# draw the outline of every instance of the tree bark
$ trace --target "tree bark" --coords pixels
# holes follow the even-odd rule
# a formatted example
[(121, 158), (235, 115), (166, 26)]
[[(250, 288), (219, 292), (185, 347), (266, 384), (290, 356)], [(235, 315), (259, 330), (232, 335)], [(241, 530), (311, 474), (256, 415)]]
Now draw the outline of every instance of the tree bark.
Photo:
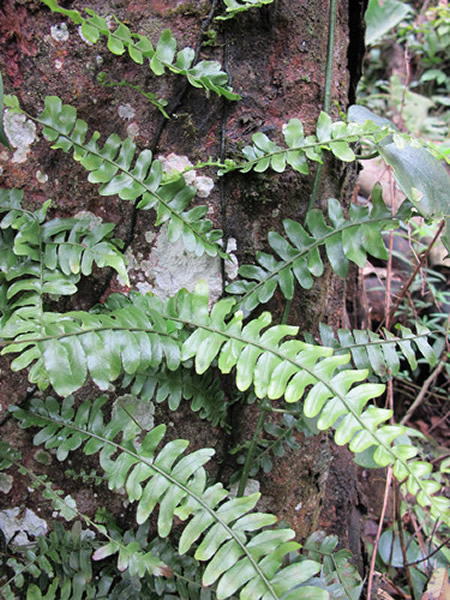
[[(79, 116), (102, 133), (102, 140), (115, 131), (123, 138), (132, 134), (139, 148), (151, 148), (156, 155), (167, 158), (172, 154), (189, 159), (193, 164), (208, 157), (239, 157), (242, 148), (258, 130), (278, 142), (283, 124), (295, 117), (303, 121), (306, 135), (312, 133), (323, 105), (330, 2), (277, 0), (261, 9), (253, 9), (221, 24), (213, 19), (223, 7), (218, 1), (100, 0), (64, 2), (64, 7), (82, 10), (86, 5), (104, 16), (114, 14), (134, 31), (157, 40), (161, 31), (170, 26), (180, 48), (190, 44), (202, 59), (219, 60), (229, 74), (234, 90), (243, 97), (239, 102), (229, 102), (194, 88), (175, 76), (153, 77), (149, 69), (109, 53), (104, 43), (89, 45), (79, 36), (78, 27), (35, 1), (8, 0), (0, 18), (0, 63), (6, 93), (16, 94), (27, 113), (35, 114), (42, 109), (44, 96), (57, 95), (77, 108)], [(24, 188), (28, 206), (35, 208), (50, 196), (53, 200), (50, 216), (69, 216), (87, 210), (117, 225), (116, 235), (128, 243), (132, 287), (167, 294), (192, 283), (179, 275), (185, 263), (180, 263), (167, 283), (161, 272), (169, 267), (162, 260), (171, 251), (153, 224), (154, 216), (116, 198), (100, 198), (81, 167), (61, 152), (51, 152), (39, 131), (22, 163), (5, 149), (0, 154), (2, 186)], [(308, 438), (297, 436), (302, 450), (275, 460), (272, 472), (260, 478), (263, 495), (262, 507), (287, 520), (296, 530), (300, 540), (320, 527), (339, 535), (342, 545), (351, 548), (360, 567), (362, 560), (359, 526), (361, 504), (353, 463), (346, 449), (337, 450), (326, 435)], [(235, 239), (238, 264), (252, 263), (257, 250), (268, 250), (267, 233), (271, 230), (282, 231), (282, 219), (291, 218), (302, 222), (312, 190), (316, 170), (313, 165), (309, 177), (288, 170), (283, 174), (231, 174), (219, 179), (212, 168), (200, 174), (213, 178), (214, 186), (207, 199), (212, 219), (224, 232), (225, 242)], [(334, 119), (353, 102), (363, 53), (363, 14), (367, 0), (338, 0), (331, 94), (331, 114)], [(258, 410), (257, 405), (235, 405), (230, 413), (232, 436), (199, 420), (187, 407), (174, 414), (162, 405), (156, 407), (156, 419), (171, 421), (174, 436), (190, 438), (194, 446), (213, 445), (226, 465), (216, 469), (225, 477), (229, 472), (227, 450), (232, 444), (252, 437)], [(346, 322), (346, 285), (328, 270), (309, 292), (297, 290), (288, 321), (315, 335), (320, 320), (336, 326)], [(355, 167), (327, 158), (322, 172), (317, 206), (324, 208), (329, 197), (335, 197), (348, 206), (355, 180)], [(100, 273), (94, 282), (89, 280), (68, 308), (89, 308), (115, 290), (126, 291), (117, 280)], [(9, 404), (21, 404), (29, 393), (23, 374), (12, 374), (2, 357), (3, 384), (0, 394), (3, 412)], [(103, 87), (96, 82), (100, 70), (116, 81), (126, 80), (167, 99), (170, 121), (142, 96), (127, 87)], [(85, 511), (92, 513), (105, 497), (94, 500), (82, 483), (71, 482), (72, 492)], [(213, 260), (202, 266), (219, 296), (223, 284), (223, 269)], [(37, 507), (23, 480), (14, 483), (14, 505)], [(9, 436), (20, 436), (20, 443), (32, 457), (31, 435), (19, 433), (5, 419), (1, 428)], [(283, 300), (278, 294), (268, 307), (277, 318), (283, 313)], [(0, 493), (0, 510), (12, 501)], [(95, 394), (93, 387), (82, 394)]]

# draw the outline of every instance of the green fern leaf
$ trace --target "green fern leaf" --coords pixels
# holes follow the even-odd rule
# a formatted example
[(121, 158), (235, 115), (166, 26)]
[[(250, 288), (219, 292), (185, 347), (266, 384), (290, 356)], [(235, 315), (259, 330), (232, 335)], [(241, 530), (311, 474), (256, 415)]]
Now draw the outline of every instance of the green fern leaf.
[(166, 70), (185, 77), (192, 86), (214, 92), (232, 101), (239, 100), (240, 96), (232, 91), (228, 84), (229, 79), (227, 73), (223, 71), (220, 64), (215, 61), (201, 61), (192, 67), (195, 52), (190, 48), (185, 48), (177, 53), (176, 49), (177, 44), (171, 33), (170, 29), (163, 31), (154, 49), (152, 42), (146, 36), (132, 33), (128, 27), (115, 18), (117, 26), (115, 30), (111, 31), (106, 20), (98, 15), (91, 9), (86, 8), (85, 12), (90, 16), (86, 19), (76, 10), (67, 10), (58, 5), (57, 0), (42, 0), (53, 12), (63, 14), (81, 27), (82, 33), (88, 41), (94, 44), (103, 36), (107, 36), (107, 46), (111, 53), (122, 56), (127, 50), (131, 59), (138, 64), (144, 64), (144, 58), (148, 60), (151, 71), (157, 76), (163, 75)]
[(76, 117), (76, 111), (71, 105), (64, 105), (58, 97), (46, 97), (45, 108), (36, 121), (44, 126), (44, 135), (53, 143), (52, 148), (58, 148), (66, 152), (73, 151), (74, 159), (80, 162), (89, 173), (88, 179), (91, 183), (100, 184), (99, 192), (103, 197), (118, 194), (121, 199), (138, 202), (138, 208), (146, 209), (155, 208), (157, 213), (156, 225), (168, 222), (169, 228), (169, 241), (174, 242), (181, 237), (187, 250), (199, 256), (205, 252), (212, 256), (223, 254), (218, 240), (223, 236), (221, 231), (212, 229), (212, 222), (204, 218), (205, 210), (187, 210), (196, 192), (194, 187), (188, 186), (182, 176), (173, 181), (164, 182), (160, 160), (153, 160), (152, 153), (146, 149), (136, 155), (136, 145), (128, 138), (123, 143), (115, 133), (109, 136), (101, 148), (98, 143), (99, 135), (96, 131), (87, 142), (87, 124)]
[(309, 231), (297, 222), (287, 219), (283, 222), (286, 238), (276, 232), (269, 232), (268, 241), (277, 258), (261, 251), (256, 254), (257, 265), (244, 265), (239, 268), (240, 279), (226, 286), (227, 292), (238, 296), (238, 307), (249, 312), (260, 304), (269, 301), (278, 287), (288, 301), (294, 297), (294, 281), (307, 290), (312, 287), (314, 278), (322, 275), (324, 268), (319, 248), (324, 246), (332, 268), (341, 277), (347, 277), (350, 260), (361, 267), (365, 265), (368, 254), (380, 258), (388, 258), (381, 232), (396, 226), (390, 211), (384, 204), (378, 187), (372, 195), (373, 205), (372, 209), (351, 204), (349, 220), (345, 219), (339, 202), (333, 198), (328, 200), (328, 217), (333, 226), (327, 225), (323, 214), (318, 208), (310, 210), (306, 217), (306, 226)]
[(274, 0), (224, 0), (224, 4), (226, 5), (226, 15), (216, 17), (216, 20), (220, 21), (224, 21), (233, 18), (236, 14), (247, 11), (252, 8), (259, 8), (265, 5), (271, 4)]

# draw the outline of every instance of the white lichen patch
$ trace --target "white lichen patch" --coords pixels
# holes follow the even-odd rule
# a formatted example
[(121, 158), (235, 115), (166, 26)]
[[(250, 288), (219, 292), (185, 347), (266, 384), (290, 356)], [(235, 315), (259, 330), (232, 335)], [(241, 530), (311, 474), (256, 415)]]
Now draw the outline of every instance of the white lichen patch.
[(136, 113), (134, 108), (128, 103), (127, 104), (119, 105), (118, 110), (119, 117), (125, 120), (132, 120), (134, 117)]
[(198, 176), (190, 160), (185, 156), (176, 155), (175, 153), (171, 153), (167, 157), (161, 156), (158, 157), (161, 162), (163, 171), (167, 172), (170, 175), (177, 173), (183, 173), (183, 176), (187, 184), (192, 185), (197, 188), (197, 195), (201, 198), (205, 198), (209, 196), (214, 186), (212, 178), (205, 176)]
[(0, 491), (6, 494), (7, 494), (11, 491), (13, 483), (13, 478), (11, 475), (4, 473), (0, 473)]
[[(246, 483), (243, 496), (247, 496), (254, 493), (258, 493), (260, 490), (260, 482), (255, 479), (249, 478)], [(231, 498), (236, 498), (239, 486), (239, 482), (237, 482), (231, 486), (229, 496)]]
[(65, 22), (61, 22), (61, 23), (51, 26), (50, 30), (50, 34), (53, 39), (58, 42), (66, 42), (69, 38), (69, 33), (67, 25)]
[(154, 419), (155, 407), (153, 403), (149, 401), (139, 399), (132, 394), (124, 394), (116, 399), (113, 405), (112, 412), (112, 417), (114, 417), (117, 413), (125, 419), (129, 420), (128, 425), (125, 425), (124, 432), (124, 437), (126, 440), (128, 431), (133, 436), (135, 436), (136, 423), (139, 423), (140, 428), (146, 431), (150, 431), (154, 426)]
[(57, 71), (61, 70), (63, 66), (63, 62), (62, 61), (57, 59), (57, 60), (54, 61), (54, 66)]
[(13, 163), (22, 163), (26, 161), (29, 147), (36, 139), (36, 127), (34, 123), (28, 119), (24, 114), (14, 112), (10, 110), (6, 110), (4, 116), (4, 129), (11, 145), (15, 150), (12, 160)]
[(167, 226), (163, 226), (158, 236), (157, 241), (148, 258), (144, 260), (135, 259), (129, 262), (129, 268), (138, 271), (136, 287), (142, 294), (150, 291), (163, 298), (171, 297), (179, 290), (184, 288), (192, 292), (198, 281), (203, 280), (208, 284), (211, 302), (215, 301), (222, 295), (222, 281), (220, 257), (209, 257), (206, 253), (200, 257), (186, 251), (181, 240), (174, 242), (169, 241)]
[(102, 218), (96, 215), (90, 211), (83, 210), (77, 212), (74, 216), (75, 219), (83, 220), (88, 222), (88, 227), (90, 231), (94, 230), (94, 229), (102, 224), (103, 220)]
[(14, 537), (14, 545), (26, 545), (41, 535), (45, 535), (47, 531), (47, 523), (28, 508), (24, 511), (19, 507), (0, 511), (0, 527), (8, 543)]
[(45, 184), (48, 180), (48, 175), (40, 170), (37, 170), (35, 174), (36, 178), (40, 183)]
[(226, 252), (229, 256), (229, 259), (225, 260), (224, 267), (225, 273), (228, 279), (231, 280), (237, 278), (239, 266), (237, 257), (234, 253), (237, 249), (237, 243), (236, 238), (229, 238), (227, 243)]
[(126, 129), (127, 133), (127, 135), (132, 141), (139, 133), (139, 128), (138, 124), (134, 121), (128, 125)]

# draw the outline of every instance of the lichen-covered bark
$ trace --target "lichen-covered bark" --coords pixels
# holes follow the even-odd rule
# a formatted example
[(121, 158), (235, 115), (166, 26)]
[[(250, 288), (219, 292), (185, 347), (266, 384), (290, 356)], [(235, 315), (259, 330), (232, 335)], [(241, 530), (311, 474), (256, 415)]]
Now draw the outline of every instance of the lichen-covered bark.
[[(323, 101), (329, 2), (278, 0), (261, 10), (253, 10), (221, 25), (212, 19), (212, 9), (218, 2), (92, 0), (67, 2), (63, 5), (80, 10), (89, 6), (104, 16), (114, 14), (137, 32), (144, 33), (156, 41), (164, 28), (171, 28), (180, 48), (187, 44), (199, 50), (199, 58), (220, 60), (231, 77), (234, 90), (241, 94), (242, 100), (234, 104), (193, 88), (175, 76), (154, 78), (148, 68), (109, 53), (103, 42), (94, 46), (84, 42), (77, 28), (60, 15), (54, 15), (37, 1), (7, 0), (0, 17), (0, 63), (6, 93), (16, 94), (26, 111), (34, 114), (42, 109), (45, 95), (59, 95), (63, 101), (75, 105), (80, 116), (105, 137), (113, 132), (132, 137), (140, 148), (148, 147), (165, 159), (193, 162), (210, 157), (236, 156), (257, 130), (277, 141), (283, 124), (295, 116), (304, 122), (306, 134), (313, 132)], [(82, 168), (60, 152), (50, 152), (46, 140), (23, 119), (7, 115), (5, 125), (15, 151), (0, 151), (1, 185), (24, 189), (28, 205), (33, 208), (52, 197), (51, 216), (68, 216), (84, 210), (117, 224), (116, 234), (128, 244), (131, 284), (137, 290), (169, 294), (182, 286), (191, 287), (200, 275), (208, 279), (216, 297), (221, 293), (223, 270), (216, 259), (196, 264), (189, 272), (183, 250), (169, 246), (164, 231), (155, 230), (150, 212), (136, 211), (130, 203), (98, 196)], [(346, 496), (341, 479), (354, 481), (352, 463), (343, 450), (337, 453), (325, 437), (301, 439), (302, 451), (275, 462), (275, 469), (261, 481), (265, 507), (290, 520), (302, 538), (320, 526), (334, 532), (339, 525), (343, 543), (349, 542), (352, 533), (347, 525), (355, 516), (356, 492)], [(232, 242), (238, 262), (252, 262), (255, 251), (265, 249), (268, 230), (280, 230), (283, 218), (303, 219), (315, 172), (307, 177), (290, 171), (280, 176), (272, 173), (227, 176), (221, 179), (210, 169), (196, 175), (209, 179), (202, 182), (211, 217)], [(354, 93), (354, 83), (360, 59), (360, 38), (352, 41), (360, 20), (349, 14), (361, 16), (364, 0), (341, 0), (338, 5), (332, 96), (333, 116), (346, 109)], [(310, 292), (297, 294), (289, 320), (314, 333), (320, 319), (337, 324), (344, 312), (344, 288), (329, 272)], [(190, 438), (194, 445), (214, 445), (221, 459), (231, 442), (225, 433), (200, 421), (192, 412), (170, 413), (165, 407), (156, 407), (155, 420), (171, 420), (173, 435)], [(332, 195), (348, 203), (354, 174), (330, 158), (325, 164), (320, 190), (321, 205)], [(22, 375), (10, 373), (7, 360), (2, 358), (1, 406), (2, 432), (12, 436), (13, 429), (4, 416), (8, 405), (22, 402), (31, 392)], [(112, 291), (127, 291), (119, 280), (101, 273), (95, 281), (88, 282), (74, 300), (74, 308), (89, 308)], [(96, 81), (101, 70), (117, 81), (124, 79), (167, 99), (170, 121), (133, 89), (103, 87)], [(256, 410), (255, 406), (234, 407), (231, 421), (233, 442), (251, 437)], [(36, 492), (30, 495), (22, 478), (17, 477), (11, 494), (0, 494), (0, 507), (37, 506)], [(90, 513), (105, 499), (100, 490), (96, 497), (82, 484), (70, 480), (70, 492), (82, 502), (81, 508)], [(29, 434), (21, 433), (18, 441), (30, 462), (34, 452)], [(283, 300), (278, 296), (269, 307), (276, 314), (281, 314)], [(58, 472), (57, 483), (62, 487), (69, 485)], [(351, 542), (352, 550), (359, 552), (358, 543)], [(54, 471), (55, 459), (51, 457), (50, 471)]]

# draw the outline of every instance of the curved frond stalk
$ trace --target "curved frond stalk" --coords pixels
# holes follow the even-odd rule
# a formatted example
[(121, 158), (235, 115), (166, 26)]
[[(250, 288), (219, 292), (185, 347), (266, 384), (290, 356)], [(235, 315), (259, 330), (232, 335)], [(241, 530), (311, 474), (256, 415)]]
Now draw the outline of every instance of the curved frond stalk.
[(222, 16), (218, 16), (215, 20), (220, 21), (225, 21), (231, 19), (239, 13), (248, 11), (253, 8), (260, 8), (265, 5), (272, 4), (274, 0), (223, 0), (226, 7), (226, 15)]
[[(216, 585), (217, 599), (227, 599), (240, 589), (240, 598), (265, 599), (302, 598), (303, 594), (297, 590), (295, 596), (290, 592), (319, 572), (320, 564), (310, 560), (305, 561), (300, 565), (282, 567), (284, 556), (300, 548), (299, 544), (293, 542), (294, 532), (290, 529), (265, 529), (275, 523), (276, 519), (273, 515), (254, 511), (260, 494), (231, 499), (221, 484), (207, 485), (207, 475), (203, 466), (215, 452), (211, 449), (200, 449), (188, 455), (183, 455), (189, 443), (185, 440), (172, 440), (157, 451), (165, 433), (165, 425), (159, 425), (137, 441), (138, 425), (133, 429), (119, 410), (105, 425), (101, 408), (106, 401), (105, 397), (85, 402), (75, 411), (72, 398), (68, 397), (60, 404), (53, 398), (42, 399), (34, 398), (28, 411), (12, 407), (12, 412), (23, 428), (39, 426), (41, 430), (34, 436), (34, 443), (57, 449), (57, 459), (64, 460), (71, 451), (81, 447), (86, 455), (98, 453), (110, 490), (125, 489), (129, 500), (137, 503), (136, 519), (139, 524), (145, 523), (158, 505), (159, 509), (157, 521), (158, 533), (163, 538), (169, 535), (176, 517), (182, 521), (188, 521), (180, 537), (178, 551), (182, 556), (195, 545), (194, 559), (208, 563), (203, 576), (203, 586)], [(93, 553), (95, 561), (119, 552), (119, 568), (129, 566), (121, 563), (120, 549), (114, 540)], [(120, 442), (113, 441), (122, 433)]]
[(97, 82), (106, 87), (127, 87), (136, 91), (147, 99), (151, 103), (158, 108), (159, 111), (168, 119), (170, 118), (165, 109), (168, 103), (167, 101), (150, 92), (146, 91), (140, 86), (124, 80), (116, 81), (108, 77), (107, 73), (102, 72), (97, 75)]
[(385, 329), (383, 336), (368, 330), (353, 330), (339, 329), (336, 337), (331, 327), (322, 323), (319, 326), (320, 334), (323, 344), (346, 352), (350, 351), (355, 365), (358, 369), (368, 369), (380, 377), (388, 377), (398, 375), (400, 368), (400, 358), (405, 358), (412, 370), (416, 370), (418, 363), (417, 355), (422, 355), (430, 366), (435, 366), (437, 359), (436, 355), (428, 340), (431, 333), (427, 327), (417, 322), (416, 327), (417, 333), (413, 333), (411, 329), (400, 324), (396, 324), (396, 328), (400, 333), (400, 337), (394, 335)]
[[(256, 265), (244, 265), (239, 268), (240, 278), (227, 286), (227, 292), (238, 296), (238, 308), (250, 312), (260, 304), (269, 301), (278, 287), (286, 299), (291, 300), (294, 295), (295, 281), (304, 289), (311, 289), (315, 278), (323, 275), (324, 267), (319, 248), (324, 247), (331, 266), (337, 275), (343, 278), (347, 277), (350, 262), (354, 262), (361, 268), (365, 266), (368, 254), (381, 259), (387, 259), (388, 254), (383, 241), (382, 232), (396, 226), (396, 220), (392, 218), (391, 211), (384, 205), (380, 186), (375, 186), (372, 195), (372, 208), (352, 204), (350, 208), (349, 219), (345, 219), (340, 203), (331, 197), (328, 201), (328, 217), (330, 225), (326, 223), (323, 212), (318, 209), (311, 209), (306, 216), (305, 229), (301, 224), (290, 219), (284, 219), (285, 238), (276, 232), (269, 232), (268, 242), (276, 256), (263, 252), (256, 253)], [(406, 217), (409, 207), (405, 205), (400, 216)]]
[(163, 30), (155, 48), (149, 38), (143, 35), (132, 33), (126, 25), (114, 17), (117, 27), (111, 31), (106, 20), (89, 8), (83, 9), (90, 16), (86, 19), (76, 10), (67, 10), (58, 5), (57, 0), (42, 0), (53, 12), (62, 14), (72, 20), (76, 24), (81, 26), (81, 32), (88, 41), (95, 45), (102, 36), (107, 36), (107, 47), (112, 54), (121, 55), (127, 51), (131, 59), (138, 64), (143, 64), (145, 59), (154, 75), (159, 76), (164, 75), (167, 70), (178, 75), (184, 76), (194, 88), (204, 88), (207, 92), (212, 91), (221, 96), (233, 101), (241, 99), (240, 95), (233, 92), (228, 84), (229, 80), (228, 75), (217, 61), (202, 60), (193, 66), (195, 54), (193, 48), (187, 47), (177, 52), (177, 42), (173, 37), (170, 29)]
[(224, 167), (219, 171), (222, 175), (235, 170), (245, 173), (253, 170), (258, 173), (263, 172), (270, 168), (277, 173), (282, 173), (289, 166), (301, 174), (309, 174), (308, 160), (321, 163), (323, 151), (331, 152), (336, 158), (345, 162), (352, 162), (357, 158), (349, 145), (356, 142), (371, 145), (375, 145), (392, 133), (393, 129), (389, 125), (381, 126), (371, 121), (361, 123), (340, 121), (332, 122), (330, 117), (327, 113), (322, 111), (317, 122), (316, 133), (305, 137), (302, 122), (296, 117), (283, 126), (283, 131), (286, 147), (282, 148), (261, 132), (255, 133), (252, 137), (253, 145), (244, 147), (243, 152), (246, 161), (238, 162), (228, 159)]
[(298, 328), (286, 325), (270, 326), (272, 316), (266, 312), (244, 325), (242, 312), (233, 312), (233, 300), (228, 298), (218, 301), (209, 312), (207, 287), (203, 284), (193, 293), (182, 290), (165, 305), (155, 297), (132, 294), (131, 299), (117, 295), (112, 301), (120, 307), (106, 314), (70, 313), (63, 315), (51, 315), (44, 334), (29, 321), (11, 321), (4, 326), (2, 336), (10, 339), (3, 352), (24, 352), (13, 361), (13, 367), (22, 368), (36, 359), (30, 374), (38, 373), (63, 396), (80, 388), (89, 373), (96, 383), (104, 389), (123, 372), (135, 373), (150, 366), (157, 366), (165, 360), (169, 369), (174, 370), (184, 361), (193, 359), (197, 373), (202, 374), (215, 362), (222, 373), (229, 373), (235, 368), (237, 389), (244, 391), (253, 386), (257, 398), (284, 399), (293, 404), (303, 398), (303, 410), (306, 417), (318, 417), (317, 427), (323, 431), (335, 427), (335, 442), (340, 445), (348, 444), (352, 452), (359, 453), (374, 445), (374, 461), (382, 467), (392, 463), (394, 474), (399, 481), (405, 481), (409, 493), (416, 495), (420, 506), (430, 506), (433, 513), (448, 521), (443, 511), (448, 505), (447, 499), (432, 495), (441, 489), (441, 483), (429, 478), (433, 465), (414, 459), (418, 450), (410, 445), (393, 443), (405, 430), (403, 426), (383, 424), (391, 417), (392, 411), (366, 405), (384, 392), (384, 385), (365, 382), (368, 370), (342, 368), (350, 361), (350, 354), (335, 354), (332, 348), (308, 344), (298, 339), (289, 339), (298, 334)]
[(211, 221), (205, 218), (207, 211), (207, 205), (188, 208), (196, 193), (195, 187), (187, 185), (183, 175), (166, 181), (160, 160), (154, 160), (151, 151), (145, 150), (137, 153), (136, 145), (128, 138), (123, 141), (115, 133), (109, 136), (101, 148), (98, 143), (100, 134), (96, 131), (87, 142), (88, 127), (86, 122), (78, 118), (75, 107), (63, 104), (59, 98), (51, 96), (45, 99), (45, 109), (37, 118), (31, 117), (44, 127), (43, 133), (52, 144), (52, 148), (68, 152), (72, 150), (74, 160), (78, 161), (89, 173), (88, 180), (92, 183), (100, 185), (99, 192), (102, 196), (118, 195), (123, 200), (138, 202), (138, 208), (147, 209), (155, 208), (157, 214), (156, 225), (168, 223), (168, 238), (171, 243), (181, 238), (187, 251), (192, 252), (199, 256), (205, 252), (212, 257), (223, 253), (219, 241), (222, 236), (222, 231), (212, 229)]

